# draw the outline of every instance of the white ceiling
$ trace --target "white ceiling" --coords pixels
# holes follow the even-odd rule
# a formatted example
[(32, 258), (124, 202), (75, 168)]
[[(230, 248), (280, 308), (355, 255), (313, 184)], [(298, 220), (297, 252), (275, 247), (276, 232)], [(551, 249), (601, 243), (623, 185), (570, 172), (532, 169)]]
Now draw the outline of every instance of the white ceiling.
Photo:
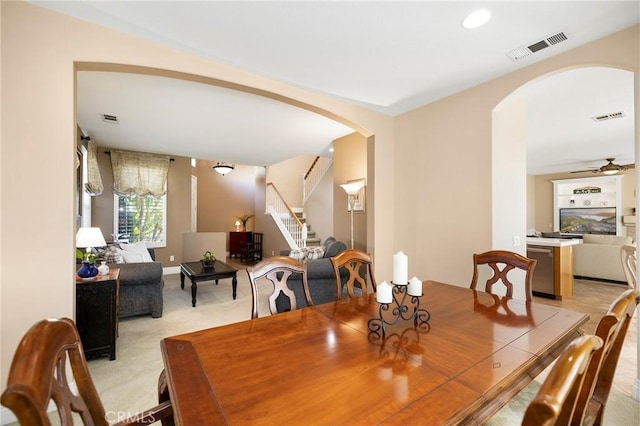
[[(136, 2), (32, 1), (38, 4), (79, 18), (130, 33), (294, 85), (333, 96), (389, 115), (396, 115), (566, 51), (640, 22), (640, 1), (530, 1), (474, 2), (418, 1), (296, 2), (140, 1)], [(158, 78), (102, 73), (82, 73), (79, 79), (78, 120), (83, 128), (102, 145), (168, 153), (247, 164), (267, 165), (295, 155), (324, 153), (332, 140), (351, 131), (341, 125), (314, 114), (258, 97), (228, 90)], [(553, 171), (565, 171), (600, 166), (609, 155), (622, 164), (633, 160), (633, 76), (610, 81), (607, 75), (584, 74), (550, 79), (524, 95), (530, 103), (529, 172), (550, 173), (548, 161), (568, 164), (553, 166)], [(569, 39), (513, 63), (505, 54), (559, 32), (564, 32)], [(477, 30), (466, 30), (459, 24), (468, 13), (481, 7), (492, 11), (492, 21)], [(607, 113), (623, 109), (629, 117), (594, 125), (583, 117)], [(121, 124), (102, 123), (98, 113), (118, 115)]]

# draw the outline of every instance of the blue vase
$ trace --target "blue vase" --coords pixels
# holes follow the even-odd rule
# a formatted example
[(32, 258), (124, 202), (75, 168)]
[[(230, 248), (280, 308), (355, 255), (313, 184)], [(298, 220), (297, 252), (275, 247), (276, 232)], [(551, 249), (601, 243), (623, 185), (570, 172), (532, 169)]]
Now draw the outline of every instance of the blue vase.
[(98, 274), (98, 270), (93, 264), (83, 260), (81, 268), (77, 271), (77, 275), (81, 278), (90, 278), (94, 277)]

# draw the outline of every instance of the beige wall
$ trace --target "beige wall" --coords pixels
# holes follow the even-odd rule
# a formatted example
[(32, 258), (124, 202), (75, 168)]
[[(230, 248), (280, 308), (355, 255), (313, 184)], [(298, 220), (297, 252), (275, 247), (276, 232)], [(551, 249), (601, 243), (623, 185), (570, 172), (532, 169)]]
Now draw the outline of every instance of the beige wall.
[[(393, 210), (393, 250), (403, 249), (408, 255), (410, 273), (420, 277), (467, 285), (472, 275), (471, 259), (472, 253), (492, 249), (493, 235), (523, 235), (526, 211), (519, 203), (526, 203), (526, 179), (519, 176), (525, 171), (519, 171), (517, 176), (510, 174), (509, 169), (493, 164), (492, 113), (500, 103), (524, 85), (546, 75), (576, 67), (595, 65), (613, 66), (637, 72), (639, 67), (638, 26), (631, 28), (523, 68), (514, 72), (396, 117), (396, 142), (394, 148), (394, 186), (393, 197), (376, 203), (376, 215), (388, 208)], [(522, 187), (513, 189), (514, 202), (522, 212), (522, 223), (508, 224), (499, 230), (495, 229), (492, 220), (494, 188), (493, 182), (503, 179), (516, 179), (522, 182)], [(376, 161), (376, 174), (381, 161)], [(636, 147), (638, 134), (636, 125)]]
[(267, 168), (266, 177), (268, 183), (273, 183), (286, 202), (291, 208), (303, 207), (303, 192), (302, 183), (304, 174), (307, 172), (316, 157), (312, 155), (303, 155), (272, 165)]
[[(534, 210), (534, 226), (538, 231), (545, 232), (552, 232), (554, 220), (553, 203), (553, 180), (571, 179), (589, 177), (593, 177), (586, 174), (557, 173), (559, 174), (551, 174), (534, 176), (530, 177), (527, 191), (534, 199), (534, 204), (528, 208)], [(623, 173), (622, 186), (622, 208), (621, 215), (632, 215), (632, 209), (636, 206), (635, 185), (635, 170), (629, 170)], [(622, 235), (627, 235), (626, 227), (623, 226)]]
[[(367, 140), (361, 135), (354, 133), (334, 141), (334, 164), (333, 175), (334, 179), (333, 194), (334, 210), (333, 214), (334, 236), (339, 240), (343, 241), (350, 249), (351, 241), (351, 216), (347, 210), (348, 198), (346, 192), (339, 186), (349, 181), (363, 178), (367, 180)], [(365, 188), (365, 198), (366, 204), (364, 212), (358, 212), (353, 214), (354, 238), (354, 248), (366, 251), (368, 249), (367, 242), (367, 212), (371, 207), (366, 196), (368, 188), (368, 184)]]
[[(376, 275), (379, 280), (390, 279), (393, 253), (402, 248), (409, 256), (409, 274), (464, 285), (471, 279), (471, 253), (492, 246), (492, 111), (502, 100), (519, 87), (546, 74), (573, 67), (594, 64), (616, 66), (638, 72), (638, 26), (556, 56), (394, 118), (325, 96), (101, 27), (20, 2), (0, 2), (2, 69), (2, 129), (0, 168), (0, 245), (1, 331), (0, 376), (4, 387), (10, 362), (19, 339), (34, 322), (45, 317), (74, 316), (74, 222), (73, 218), (75, 123), (74, 69), (123, 70), (178, 76), (267, 96), (309, 109), (341, 121), (368, 138), (375, 138), (374, 150), (367, 153), (370, 174), (375, 170), (375, 183), (369, 175), (367, 199), (367, 235), (373, 236), (367, 243), (376, 260)], [(47, 254), (48, 264), (46, 280), (27, 254), (35, 248)], [(48, 183), (45, 191), (33, 192), (42, 182)], [(505, 235), (516, 235), (520, 229), (505, 229)], [(636, 125), (636, 145), (639, 133)], [(640, 113), (636, 107), (636, 121)]]
[(333, 213), (335, 209), (340, 209), (342, 205), (334, 205), (334, 188), (333, 165), (331, 165), (326, 173), (320, 181), (316, 188), (307, 201), (304, 207), (308, 224), (311, 230), (316, 233), (316, 237), (323, 241), (328, 237), (334, 235), (334, 217)]

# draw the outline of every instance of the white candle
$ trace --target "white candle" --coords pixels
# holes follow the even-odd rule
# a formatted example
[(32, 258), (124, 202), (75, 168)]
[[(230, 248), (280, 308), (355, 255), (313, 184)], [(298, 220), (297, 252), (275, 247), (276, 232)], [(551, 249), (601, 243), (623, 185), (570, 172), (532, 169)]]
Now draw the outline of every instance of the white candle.
[(406, 255), (401, 251), (393, 255), (393, 283), (397, 285), (406, 285), (408, 277), (408, 259)]
[(407, 290), (408, 294), (412, 296), (422, 296), (422, 281), (416, 277), (414, 276), (409, 282), (409, 284)]
[(377, 292), (376, 299), (378, 303), (392, 303), (392, 286), (385, 281), (384, 281), (377, 286)]

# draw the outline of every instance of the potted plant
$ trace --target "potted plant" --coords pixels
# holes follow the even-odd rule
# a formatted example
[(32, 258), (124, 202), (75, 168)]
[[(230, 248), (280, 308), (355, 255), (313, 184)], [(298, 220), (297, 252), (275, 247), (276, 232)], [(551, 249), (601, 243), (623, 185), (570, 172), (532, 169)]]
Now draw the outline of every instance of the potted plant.
[(216, 259), (214, 255), (209, 251), (207, 251), (203, 254), (203, 258), (201, 259), (201, 263), (204, 268), (211, 268), (214, 266)]
[(241, 221), (243, 233), (247, 231), (247, 223), (250, 218), (254, 217), (254, 215), (252, 214), (245, 214), (236, 218)]

